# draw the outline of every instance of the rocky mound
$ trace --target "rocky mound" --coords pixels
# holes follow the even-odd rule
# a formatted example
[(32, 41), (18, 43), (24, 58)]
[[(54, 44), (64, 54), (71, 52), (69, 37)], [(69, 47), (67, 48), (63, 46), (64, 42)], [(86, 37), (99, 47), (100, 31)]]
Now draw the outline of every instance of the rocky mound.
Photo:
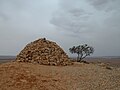
[(37, 63), (45, 65), (68, 65), (72, 63), (69, 61), (68, 55), (59, 47), (61, 46), (59, 46), (54, 42), (47, 40), (44, 38), (41, 39), (39, 39), (28, 44), (26, 46), (19, 54), (20, 55), (17, 55), (16, 61), (22, 62), (26, 62)]

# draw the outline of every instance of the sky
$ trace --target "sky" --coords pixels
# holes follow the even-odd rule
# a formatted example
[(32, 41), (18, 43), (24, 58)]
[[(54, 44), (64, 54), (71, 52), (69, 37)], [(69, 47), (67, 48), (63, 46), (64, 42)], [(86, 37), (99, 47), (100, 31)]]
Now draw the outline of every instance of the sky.
[(87, 44), (95, 48), (95, 53), (91, 56), (120, 56), (120, 4), (120, 0), (0, 0), (0, 55), (17, 55), (25, 46), (27, 44), (37, 39), (45, 37), (49, 40), (57, 42), (57, 44), (61, 46), (70, 57), (71, 55), (69, 52), (69, 48), (75, 45), (75, 46), (88, 43)]

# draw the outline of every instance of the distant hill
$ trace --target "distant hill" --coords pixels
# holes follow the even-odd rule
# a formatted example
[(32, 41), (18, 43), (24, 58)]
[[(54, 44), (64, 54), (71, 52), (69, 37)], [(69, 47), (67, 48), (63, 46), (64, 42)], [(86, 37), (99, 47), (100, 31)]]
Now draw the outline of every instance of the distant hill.
[(0, 60), (5, 60), (10, 59), (8, 60), (12, 59), (15, 59), (17, 57), (15, 56), (0, 56)]
[[(104, 59), (120, 59), (120, 56), (94, 56), (90, 57), (86, 57), (85, 59), (101, 59), (99, 58)], [(75, 57), (69, 57), (75, 59), (77, 58)]]

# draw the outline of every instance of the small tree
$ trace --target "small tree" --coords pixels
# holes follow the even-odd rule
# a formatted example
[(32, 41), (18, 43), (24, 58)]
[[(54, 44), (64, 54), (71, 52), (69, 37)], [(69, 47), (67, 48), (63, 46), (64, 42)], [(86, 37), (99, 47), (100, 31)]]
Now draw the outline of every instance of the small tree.
[(94, 50), (94, 48), (90, 46), (87, 45), (87, 44), (83, 44), (85, 45), (74, 46), (68, 50), (73, 54), (74, 53), (75, 53), (79, 56), (77, 56), (77, 61), (80, 62), (81, 62), (81, 60), (85, 58), (87, 56), (91, 56), (89, 55), (93, 54)]

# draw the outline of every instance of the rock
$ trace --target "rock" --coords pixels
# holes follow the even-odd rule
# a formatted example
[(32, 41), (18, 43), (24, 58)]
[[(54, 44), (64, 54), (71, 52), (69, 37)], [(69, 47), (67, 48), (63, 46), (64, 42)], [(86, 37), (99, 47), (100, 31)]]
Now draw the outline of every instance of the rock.
[(110, 70), (114, 69), (112, 67), (108, 66), (106, 66), (106, 69)]
[(69, 57), (68, 59), (68, 55), (63, 51), (63, 49), (54, 42), (44, 39), (46, 38), (42, 38), (40, 39), (39, 39), (28, 44), (26, 46), (17, 56), (16, 61), (20, 62), (24, 62), (37, 63), (45, 65), (71, 65), (72, 63), (71, 64)]

